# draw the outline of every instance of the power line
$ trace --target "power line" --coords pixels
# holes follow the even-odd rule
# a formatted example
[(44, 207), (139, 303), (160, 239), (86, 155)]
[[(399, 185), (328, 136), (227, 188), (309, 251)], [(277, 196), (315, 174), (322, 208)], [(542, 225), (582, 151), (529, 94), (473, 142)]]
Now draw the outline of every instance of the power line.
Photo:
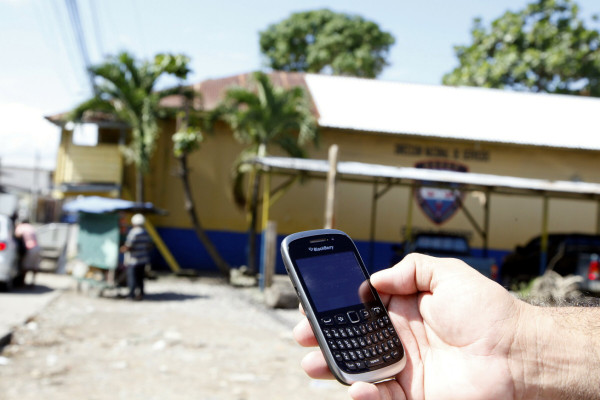
[[(78, 76), (79, 68), (74, 67), (72, 63), (69, 63), (73, 73), (69, 74), (64, 69), (57, 59), (68, 60), (74, 60), (69, 55), (69, 50), (70, 37), (66, 31), (60, 11), (58, 9), (55, 1), (42, 1), (32, 2), (38, 24), (43, 28), (43, 39), (47, 47), (51, 52), (55, 52), (59, 57), (50, 57), (51, 60), (54, 65), (54, 69), (65, 89), (70, 92), (78, 90), (78, 83), (73, 84), (73, 76)], [(54, 13), (54, 23), (51, 22), (51, 18), (47, 17)], [(50, 6), (50, 10), (46, 9)], [(58, 40), (55, 39), (58, 35)]]
[(80, 16), (76, 0), (65, 0), (70, 19), (71, 25), (73, 29), (74, 35), (78, 45), (80, 54), (84, 62), (92, 90), (96, 95), (97, 90), (92, 72), (91, 71), (91, 65), (84, 35), (81, 23)]
[(150, 56), (147, 52), (145, 38), (142, 29), (141, 14), (139, 11), (138, 5), (136, 0), (132, 0), (131, 3), (133, 8), (133, 12), (135, 20), (135, 24), (136, 26), (139, 39), (139, 43), (141, 47), (142, 54), (144, 58), (148, 58)]
[(96, 41), (96, 45), (100, 54), (102, 58), (106, 56), (103, 45), (102, 40), (103, 34), (102, 36), (102, 31), (101, 26), (98, 19), (98, 13), (95, 4), (95, 0), (89, 0), (90, 11), (91, 17), (94, 30), (94, 34)]

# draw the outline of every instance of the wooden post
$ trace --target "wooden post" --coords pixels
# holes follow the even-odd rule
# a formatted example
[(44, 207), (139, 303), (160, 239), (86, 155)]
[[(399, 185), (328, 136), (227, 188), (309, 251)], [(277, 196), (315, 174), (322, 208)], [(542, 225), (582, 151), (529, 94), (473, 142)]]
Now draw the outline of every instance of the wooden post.
[(415, 191), (416, 189), (414, 183), (410, 188), (408, 201), (407, 212), (407, 220), (405, 232), (405, 246), (412, 241), (412, 233), (413, 211), (413, 203), (415, 195)]
[(330, 146), (328, 154), (329, 164), (329, 169), (327, 177), (326, 199), (325, 208), (325, 220), (324, 227), (327, 229), (332, 229), (334, 226), (334, 213), (335, 191), (335, 186), (337, 170), (338, 146), (335, 144)]
[(264, 247), (264, 270), (263, 289), (271, 286), (273, 281), (273, 276), (275, 272), (276, 257), (277, 225), (275, 221), (268, 221), (264, 233), (265, 246)]
[(548, 228), (549, 206), (549, 197), (544, 193), (543, 199), (542, 222), (542, 229), (540, 241), (540, 257), (539, 274), (542, 275), (545, 273), (547, 264), (548, 238)]
[(600, 235), (600, 200), (597, 200), (597, 212), (596, 229), (596, 234), (599, 235)]

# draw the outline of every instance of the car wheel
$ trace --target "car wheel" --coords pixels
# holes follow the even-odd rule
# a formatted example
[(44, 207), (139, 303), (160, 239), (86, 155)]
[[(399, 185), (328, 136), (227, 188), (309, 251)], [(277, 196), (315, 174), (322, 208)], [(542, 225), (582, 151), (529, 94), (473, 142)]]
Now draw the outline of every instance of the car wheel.
[(8, 292), (12, 291), (13, 287), (13, 283), (12, 280), (8, 279), (10, 280), (4, 282), (0, 282), (0, 291), (3, 292)]

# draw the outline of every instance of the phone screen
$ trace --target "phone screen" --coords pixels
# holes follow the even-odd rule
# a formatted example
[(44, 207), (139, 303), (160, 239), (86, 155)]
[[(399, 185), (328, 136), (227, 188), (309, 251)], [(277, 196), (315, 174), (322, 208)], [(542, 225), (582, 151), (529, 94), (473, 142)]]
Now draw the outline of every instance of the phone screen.
[(366, 277), (353, 251), (342, 252), (297, 259), (296, 263), (302, 277), (317, 311), (322, 312), (350, 306), (372, 302), (375, 298), (371, 290)]

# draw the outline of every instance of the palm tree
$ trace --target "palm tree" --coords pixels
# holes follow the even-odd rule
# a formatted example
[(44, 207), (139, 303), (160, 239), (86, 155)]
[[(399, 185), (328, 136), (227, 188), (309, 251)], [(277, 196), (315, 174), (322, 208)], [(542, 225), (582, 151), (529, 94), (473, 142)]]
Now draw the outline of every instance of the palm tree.
[(157, 80), (164, 75), (171, 75), (181, 80), (185, 79), (190, 71), (188, 67), (189, 58), (183, 55), (163, 54), (156, 55), (152, 61), (139, 61), (127, 52), (122, 52), (116, 56), (111, 56), (104, 62), (90, 68), (97, 84), (95, 88), (95, 95), (75, 108), (70, 114), (70, 118), (75, 121), (83, 119), (88, 111), (98, 111), (110, 114), (131, 127), (131, 139), (128, 147), (123, 148), (126, 159), (136, 165), (136, 201), (144, 202), (144, 186), (143, 177), (148, 171), (151, 158), (159, 132), (158, 123), (159, 114), (161, 110), (160, 103), (162, 98), (179, 92), (181, 86), (168, 90), (156, 91)]
[(201, 129), (205, 125), (207, 120), (204, 113), (195, 112), (190, 116), (190, 100), (196, 94), (188, 92), (184, 93), (185, 101), (185, 108), (183, 117), (180, 120), (178, 131), (174, 134), (172, 138), (174, 145), (174, 153), (179, 165), (179, 169), (178, 174), (182, 181), (184, 192), (184, 206), (189, 216), (196, 235), (203, 245), (211, 258), (219, 270), (224, 276), (228, 277), (231, 269), (229, 265), (222, 257), (204, 229), (197, 214), (189, 179), (188, 156), (195, 151), (199, 149), (204, 138)]
[[(273, 86), (268, 76), (260, 71), (253, 75), (253, 85), (250, 89), (240, 88), (232, 88), (228, 90), (222, 103), (215, 112), (230, 126), (236, 139), (247, 146), (240, 154), (234, 166), (234, 196), (238, 205), (245, 206), (249, 214), (249, 246), (248, 267), (251, 272), (256, 273), (255, 258), (255, 237), (257, 218), (258, 195), (260, 182), (255, 167), (245, 162), (255, 157), (267, 155), (270, 147), (276, 146), (292, 157), (306, 157), (305, 145), (310, 141), (318, 142), (317, 124), (304, 90), (299, 86), (288, 89)], [(243, 187), (246, 175), (248, 179), (248, 187), (251, 193), (249, 203)]]

